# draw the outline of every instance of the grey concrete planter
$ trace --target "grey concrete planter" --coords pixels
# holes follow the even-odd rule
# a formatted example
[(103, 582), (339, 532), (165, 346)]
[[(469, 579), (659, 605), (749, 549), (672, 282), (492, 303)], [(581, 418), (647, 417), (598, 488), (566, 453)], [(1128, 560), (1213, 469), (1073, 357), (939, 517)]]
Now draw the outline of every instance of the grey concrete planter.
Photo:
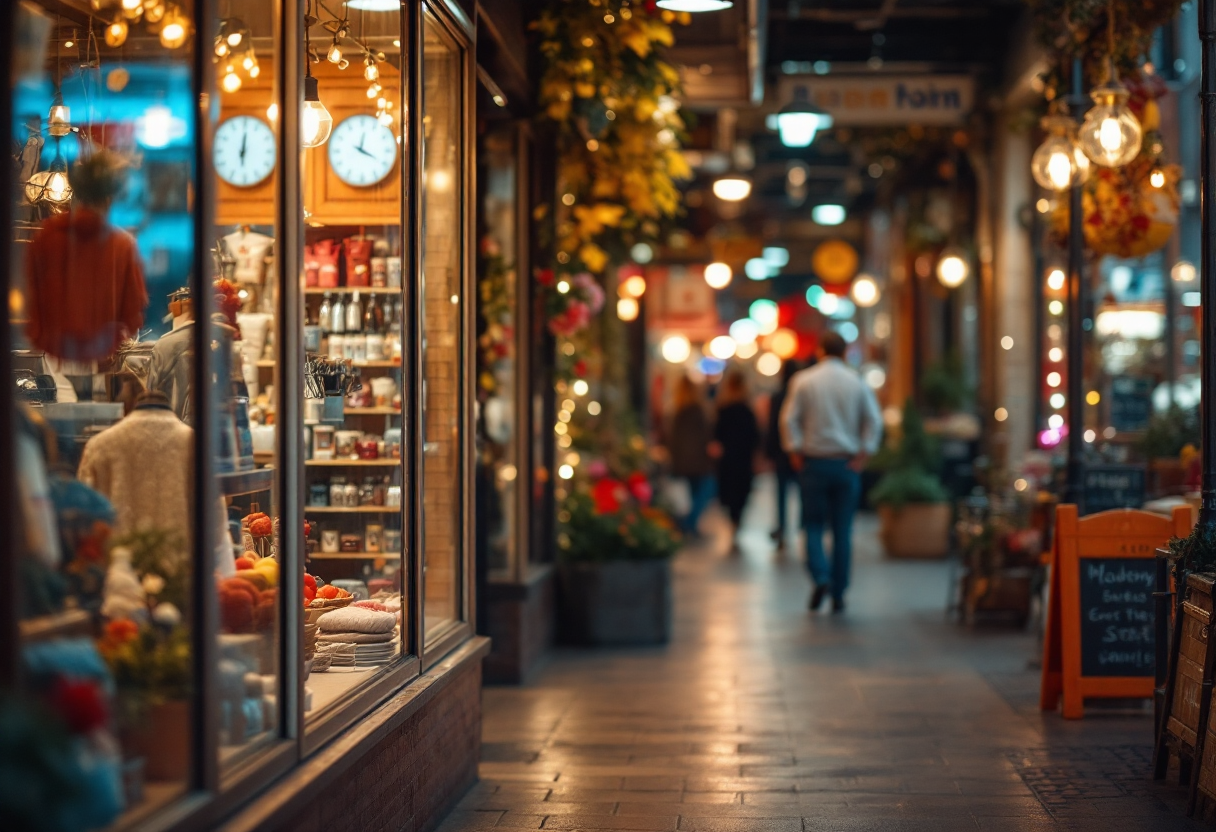
[(618, 646), (660, 644), (668, 640), (671, 628), (672, 608), (671, 564), (669, 559), (662, 560), (585, 562), (559, 564), (559, 640), (569, 643)]

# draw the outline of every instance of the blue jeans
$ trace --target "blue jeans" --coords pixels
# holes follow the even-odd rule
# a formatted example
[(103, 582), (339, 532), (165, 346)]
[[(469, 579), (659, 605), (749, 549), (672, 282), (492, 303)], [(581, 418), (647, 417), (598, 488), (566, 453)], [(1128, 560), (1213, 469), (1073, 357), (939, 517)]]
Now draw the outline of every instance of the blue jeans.
[(715, 495), (716, 490), (714, 477), (710, 475), (695, 475), (684, 477), (688, 484), (691, 499), (689, 512), (681, 521), (682, 530), (687, 534), (696, 534), (698, 523), (700, 517)]
[[(803, 522), (806, 534), (807, 565), (816, 587), (829, 587), (834, 600), (842, 600), (849, 581), (851, 560), (851, 540), (853, 519), (859, 503), (861, 482), (860, 474), (850, 469), (848, 460), (806, 458), (800, 473), (803, 509)], [(830, 562), (825, 553), (823, 542), (824, 531), (830, 524), (833, 540)]]
[[(791, 487), (798, 485), (798, 476), (792, 469), (785, 465), (778, 464), (775, 470), (777, 497), (777, 516), (776, 531), (780, 539), (784, 540), (787, 530), (787, 515), (788, 493)], [(801, 495), (799, 495), (799, 503), (801, 503)]]

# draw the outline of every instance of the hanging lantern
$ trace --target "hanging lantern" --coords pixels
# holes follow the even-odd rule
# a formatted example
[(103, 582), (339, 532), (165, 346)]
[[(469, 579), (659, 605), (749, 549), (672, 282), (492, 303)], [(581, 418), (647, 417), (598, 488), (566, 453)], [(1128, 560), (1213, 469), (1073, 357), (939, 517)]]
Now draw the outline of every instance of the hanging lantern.
[(953, 247), (947, 247), (942, 253), (938, 261), (936, 271), (939, 282), (948, 289), (953, 289), (962, 285), (968, 279), (970, 268), (965, 253), (960, 249)]
[(70, 112), (70, 108), (60, 100), (51, 106), (48, 118), (48, 132), (51, 136), (58, 137), (64, 136), (71, 132)]
[(112, 48), (117, 48), (122, 46), (127, 39), (129, 28), (127, 21), (121, 17), (117, 17), (104, 29), (104, 40), (107, 45)]
[(190, 25), (188, 20), (175, 5), (167, 8), (159, 36), (161, 44), (166, 48), (175, 49), (182, 46), (190, 36)]
[(325, 143), (328, 139), (332, 129), (333, 118), (320, 100), (317, 80), (309, 75), (304, 78), (304, 107), (301, 120), (303, 146), (308, 148), (317, 147)]

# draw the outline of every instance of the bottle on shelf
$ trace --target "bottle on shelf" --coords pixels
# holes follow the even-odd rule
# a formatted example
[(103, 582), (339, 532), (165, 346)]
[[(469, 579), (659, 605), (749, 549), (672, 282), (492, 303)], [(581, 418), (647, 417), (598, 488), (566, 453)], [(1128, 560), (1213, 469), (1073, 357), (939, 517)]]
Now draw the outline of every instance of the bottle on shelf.
[(381, 316), (381, 311), (377, 300), (377, 296), (374, 292), (370, 294), (369, 300), (364, 311), (363, 322), (363, 331), (367, 334), (382, 334), (382, 328), (378, 320)]
[(352, 293), (350, 302), (347, 305), (345, 315), (345, 331), (349, 333), (357, 333), (361, 331), (363, 324), (363, 308), (360, 299), (360, 294), (357, 290)]
[(327, 292), (324, 295), (318, 312), (319, 324), (324, 334), (328, 335), (332, 330), (332, 306), (331, 293)]
[(340, 294), (335, 298), (331, 308), (331, 315), (330, 332), (336, 334), (343, 334), (346, 330), (346, 307)]
[(386, 293), (379, 315), (379, 319), (382, 333), (388, 335), (392, 330), (395, 320), (395, 316), (392, 296)]

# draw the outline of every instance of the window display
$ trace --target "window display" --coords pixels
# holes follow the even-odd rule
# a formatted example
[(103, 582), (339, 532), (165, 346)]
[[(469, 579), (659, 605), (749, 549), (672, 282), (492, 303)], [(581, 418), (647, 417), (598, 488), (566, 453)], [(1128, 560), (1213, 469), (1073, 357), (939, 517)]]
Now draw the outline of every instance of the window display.
[(423, 329), (421, 402), (422, 462), (424, 585), (426, 641), (430, 646), (462, 618), (461, 564), (464, 548), (462, 469), (463, 401), (461, 386), (464, 244), (462, 150), (463, 146), (462, 91), (465, 85), (462, 50), (439, 19), (428, 10), (423, 16), (424, 58), (423, 110), (424, 168), (422, 264), (423, 280), (421, 320)]
[(305, 249), (304, 253), (306, 385), (304, 408), (307, 540), (305, 587), (305, 716), (318, 718), (408, 651), (408, 621), (402, 614), (406, 577), (402, 439), (403, 353), (403, 291), (401, 215), (402, 60), (400, 11), (350, 11), (316, 2), (311, 9), (309, 73), (316, 79), (318, 99), (333, 120), (328, 139), (304, 151)]
[[(29, 688), (62, 715), (77, 734), (74, 763), (90, 771), (90, 825), (103, 825), (121, 814), (134, 821), (190, 786), (196, 617), (191, 590), (199, 559), (209, 557), (198, 544), (206, 512), (200, 512), (192, 464), (198, 445), (189, 393), (193, 374), (175, 370), (175, 359), (192, 350), (195, 339), (170, 338), (165, 299), (192, 282), (194, 206), (186, 190), (195, 175), (190, 119), (195, 92), (192, 79), (191, 3), (142, 7), (108, 27), (69, 6), (26, 2), (16, 11), (21, 38), (10, 54), (13, 89), (11, 123), (22, 151), (12, 206), (9, 321), (14, 350), (17, 477), (25, 528), (17, 598), (24, 672)], [(149, 384), (153, 368), (161, 382)]]

